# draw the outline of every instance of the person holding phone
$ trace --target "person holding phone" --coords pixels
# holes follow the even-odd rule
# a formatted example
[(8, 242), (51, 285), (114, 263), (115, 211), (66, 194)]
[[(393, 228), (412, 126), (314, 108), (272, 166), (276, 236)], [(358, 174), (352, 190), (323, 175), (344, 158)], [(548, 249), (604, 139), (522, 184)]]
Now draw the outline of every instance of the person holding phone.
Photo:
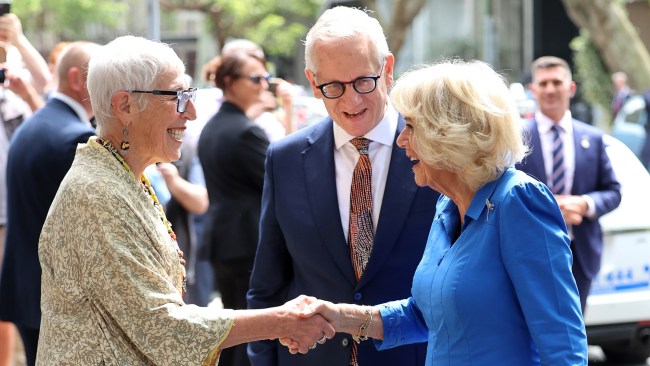
[[(29, 74), (29, 78), (37, 93), (42, 94), (49, 83), (52, 77), (46, 61), (35, 48), (24, 34), (22, 30), (22, 24), (19, 18), (13, 13), (7, 13), (0, 16), (0, 42), (4, 42), (7, 52), (7, 61), (12, 69), (17, 70), (23, 62)], [(18, 51), (22, 62), (14, 61), (12, 54), (14, 48)]]

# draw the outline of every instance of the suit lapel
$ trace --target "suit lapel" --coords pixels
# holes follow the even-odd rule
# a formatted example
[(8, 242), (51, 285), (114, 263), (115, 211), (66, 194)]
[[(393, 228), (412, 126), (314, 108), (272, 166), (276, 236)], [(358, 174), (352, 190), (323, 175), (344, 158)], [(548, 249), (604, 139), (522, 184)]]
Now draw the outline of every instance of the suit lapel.
[(584, 131), (580, 125), (574, 119), (573, 128), (574, 149), (574, 173), (571, 192), (573, 194), (577, 194), (573, 192), (584, 192), (585, 190), (581, 186), (584, 180), (577, 179), (578, 175), (575, 172), (582, 172), (583, 177), (586, 172), (590, 172), (594, 169), (594, 165), (588, 162), (593, 162), (591, 155), (594, 151), (594, 141), (591, 140), (591, 136)]
[(323, 243), (327, 248), (339, 269), (353, 286), (357, 284), (350, 258), (349, 250), (343, 232), (338, 205), (333, 151), (334, 145), (332, 121), (329, 117), (325, 123), (321, 123), (307, 139), (307, 148), (302, 152), (308, 195), (313, 215)]
[(412, 202), (418, 189), (413, 180), (412, 164), (406, 156), (404, 149), (398, 147), (395, 141), (405, 124), (404, 119), (400, 116), (393, 144), (385, 190), (373, 247), (369, 262), (358, 285), (363, 286), (381, 267), (388, 258), (406, 222)]
[(534, 119), (527, 121), (527, 130), (530, 134), (530, 146), (531, 150), (530, 154), (526, 159), (526, 171), (545, 184), (547, 183), (547, 177), (545, 167), (541, 141), (536, 121)]

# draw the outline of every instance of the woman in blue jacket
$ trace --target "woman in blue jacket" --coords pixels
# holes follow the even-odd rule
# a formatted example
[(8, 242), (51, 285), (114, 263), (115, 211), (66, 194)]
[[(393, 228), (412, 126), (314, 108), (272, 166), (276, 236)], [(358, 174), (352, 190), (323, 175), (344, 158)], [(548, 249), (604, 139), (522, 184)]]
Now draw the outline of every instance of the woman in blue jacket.
[[(373, 337), (379, 350), (417, 342), (428, 342), (427, 365), (587, 365), (587, 343), (576, 284), (572, 276), (570, 242), (562, 215), (552, 194), (544, 184), (513, 168), (527, 153), (515, 104), (502, 77), (487, 64), (480, 62), (451, 61), (418, 69), (405, 74), (392, 89), (391, 98), (396, 109), (405, 116), (407, 124), (397, 141), (412, 160), (416, 184), (442, 192), (423, 257), (414, 276), (410, 298), (371, 307), (332, 303), (316, 300), (303, 311), (306, 316), (319, 311), (332, 323), (337, 331), (353, 334), (358, 342)], [(283, 338), (282, 343), (292, 349), (296, 343)]]

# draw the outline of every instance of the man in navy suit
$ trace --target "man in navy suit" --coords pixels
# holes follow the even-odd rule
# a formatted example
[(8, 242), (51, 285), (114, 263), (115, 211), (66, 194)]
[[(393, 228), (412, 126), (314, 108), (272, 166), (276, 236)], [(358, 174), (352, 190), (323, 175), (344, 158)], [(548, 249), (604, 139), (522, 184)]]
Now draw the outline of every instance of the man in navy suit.
[(533, 82), (531, 88), (539, 106), (539, 110), (533, 119), (526, 122), (525, 128), (530, 138), (531, 153), (517, 168), (527, 172), (545, 183), (555, 192), (552, 181), (554, 130), (559, 127), (559, 137), (562, 141), (564, 170), (563, 191), (554, 195), (563, 214), (572, 242), (573, 264), (572, 270), (578, 287), (583, 313), (593, 277), (598, 273), (600, 267), (603, 239), (599, 217), (615, 209), (621, 201), (620, 186), (615, 176), (603, 142), (603, 132), (597, 128), (572, 118), (569, 108), (569, 103), (576, 90), (568, 64), (560, 58), (549, 56), (538, 58), (532, 65)]
[(50, 205), (60, 184), (72, 163), (78, 143), (84, 143), (95, 133), (90, 122), (92, 111), (86, 85), (86, 72), (91, 53), (99, 46), (88, 42), (74, 42), (61, 55), (57, 68), (59, 83), (57, 92), (52, 95), (46, 105), (21, 125), (11, 139), (7, 164), (8, 217), (5, 256), (0, 277), (0, 319), (15, 323), (22, 338), (28, 365), (35, 365), (41, 314), (40, 308), (41, 270), (38, 255), (38, 244), (40, 233)]
[[(301, 293), (330, 301), (372, 305), (409, 296), (413, 274), (421, 258), (434, 213), (438, 194), (430, 189), (417, 187), (413, 179), (411, 162), (394, 141), (406, 123), (388, 102), (388, 91), (393, 79), (394, 56), (390, 53), (380, 24), (362, 10), (339, 7), (325, 11), (306, 38), (306, 73), (316, 97), (322, 99), (330, 117), (271, 144), (267, 153), (260, 228), (260, 239), (248, 295), (249, 308), (264, 308), (279, 305)], [(416, 344), (378, 352), (370, 341), (354, 345), (351, 335), (339, 334), (304, 355), (292, 355), (277, 341), (254, 342), (249, 347), (249, 355), (253, 366), (270, 365), (349, 366), (354, 346), (358, 355), (356, 364), (365, 366), (398, 365), (424, 365), (427, 344)], [(360, 279), (355, 276), (348, 241), (351, 186), (354, 169), (360, 155), (350, 141), (357, 136), (371, 140), (368, 150), (372, 168), (372, 224), (374, 235), (370, 257)]]

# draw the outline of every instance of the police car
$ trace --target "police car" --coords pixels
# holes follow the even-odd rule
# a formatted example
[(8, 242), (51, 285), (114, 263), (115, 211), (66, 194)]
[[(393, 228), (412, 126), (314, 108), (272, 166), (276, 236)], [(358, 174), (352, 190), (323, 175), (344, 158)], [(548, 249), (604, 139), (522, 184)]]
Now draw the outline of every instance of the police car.
[(593, 282), (585, 313), (585, 319), (589, 344), (600, 346), (609, 362), (644, 362), (650, 355), (650, 176), (633, 152), (620, 141), (609, 136), (605, 136), (608, 154), (615, 172), (622, 186), (622, 201), (618, 208), (600, 219), (605, 236), (601, 270)]

